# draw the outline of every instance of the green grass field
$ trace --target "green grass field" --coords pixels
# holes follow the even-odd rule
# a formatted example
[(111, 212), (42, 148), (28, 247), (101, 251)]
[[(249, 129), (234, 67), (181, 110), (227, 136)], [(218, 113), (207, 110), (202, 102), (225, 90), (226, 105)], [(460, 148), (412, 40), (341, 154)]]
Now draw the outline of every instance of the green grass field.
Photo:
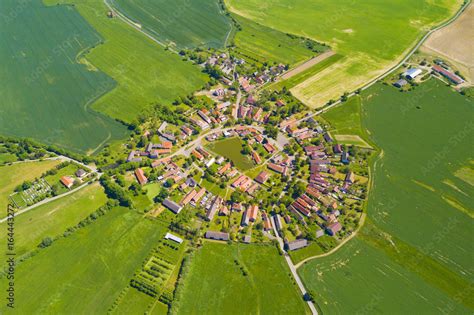
[(31, 181), (38, 177), (40, 177), (43, 173), (52, 168), (60, 163), (60, 161), (46, 160), (44, 161), (19, 163), (11, 165), (1, 166), (0, 169), (0, 205), (1, 209), (6, 209), (8, 202), (8, 198), (10, 194), (12, 194), (16, 186), (17, 186), (28, 180)]
[(256, 0), (227, 0), (226, 3), (232, 12), (279, 31), (308, 37), (328, 44), (338, 53), (346, 57), (292, 89), (294, 95), (310, 106), (317, 107), (324, 105), (327, 101), (340, 97), (344, 92), (356, 89), (388, 68), (432, 26), (452, 16), (456, 10), (460, 8), (462, 1), (450, 1), (444, 0), (436, 2), (425, 0), (414, 1), (404, 0), (388, 4), (380, 1), (359, 1), (345, 0), (334, 2), (329, 2), (322, 0), (278, 0), (270, 2)]
[[(456, 314), (469, 313), (468, 309), (456, 303), (436, 288), (429, 285), (415, 273), (402, 267), (394, 262), (382, 252), (372, 247), (366, 243), (356, 238), (343, 246), (336, 254), (314, 260), (304, 265), (298, 271), (308, 289), (317, 293), (316, 301), (323, 313), (337, 314), (376, 313), (388, 313), (399, 314), (406, 313), (429, 314), (439, 314), (444, 307)], [(448, 308), (454, 305), (452, 311)]]
[[(119, 294), (128, 284), (135, 271), (140, 268), (143, 261), (148, 255), (150, 251), (163, 236), (165, 231), (165, 226), (157, 221), (151, 221), (129, 209), (121, 208), (115, 208), (95, 222), (77, 231), (68, 237), (57, 240), (49, 247), (17, 266), (15, 278), (16, 297), (15, 311), (22, 314), (43, 313), (58, 313), (91, 314), (106, 313)], [(1, 307), (1, 313), (6, 312), (4, 303)], [(6, 281), (2, 281), (1, 286), (4, 291)]]
[[(299, 292), (291, 277), (290, 272), (283, 258), (279, 256), (276, 248), (272, 246), (244, 245), (229, 245), (206, 242), (202, 248), (198, 250), (191, 263), (191, 268), (183, 282), (182, 295), (179, 300), (179, 305), (177, 309), (179, 314), (229, 314), (237, 311), (241, 314), (302, 314), (309, 313)], [(245, 276), (233, 260), (238, 261), (249, 274)]]
[(81, 52), (103, 40), (98, 33), (86, 22), (74, 8), (65, 6), (45, 7), (40, 0), (34, 0), (19, 4), (18, 1), (8, 0), (2, 2), (1, 10), (4, 16), (0, 21), (0, 27), (2, 40), (0, 44), (0, 58), (5, 61), (0, 75), (0, 79), (3, 83), (0, 89), (0, 96), (3, 100), (0, 118), (0, 133), (9, 136), (33, 138), (43, 143), (54, 144), (78, 152), (89, 152), (101, 147), (106, 141), (123, 137), (126, 130), (122, 125), (103, 115), (91, 110), (87, 105), (99, 96), (113, 88), (114, 82), (101, 71), (89, 71), (87, 67), (77, 62)]
[[(73, 226), (106, 203), (107, 199), (102, 189), (98, 183), (94, 183), (72, 194), (38, 207), (17, 217), (15, 221), (15, 246), (17, 255), (21, 255), (36, 248), (45, 237), (54, 237), (60, 235), (68, 228)], [(6, 230), (6, 223), (0, 223), (0, 229)], [(0, 245), (5, 249), (4, 239), (1, 240)]]
[[(462, 96), (433, 79), (419, 86), (413, 92), (401, 93), (392, 87), (379, 84), (362, 93), (362, 123), (382, 152), (373, 169), (374, 184), (369, 195), (368, 211), (369, 221), (362, 229), (361, 234), (330, 256), (312, 261), (299, 270), (306, 284), (318, 294), (318, 304), (324, 310), (342, 314), (372, 307), (375, 312), (406, 312), (431, 313), (436, 312), (469, 313), (474, 309), (473, 294), (469, 287), (474, 280), (472, 264), (474, 250), (472, 242), (468, 241), (474, 226), (472, 216), (474, 187), (455, 175), (460, 169), (471, 168), (474, 150), (470, 143), (474, 130), (468, 113), (472, 110), (472, 100)], [(347, 283), (361, 283), (361, 289), (357, 295), (340, 293)]]
[(178, 96), (184, 96), (203, 86), (207, 80), (207, 76), (197, 67), (188, 62), (183, 62), (179, 56), (164, 49), (133, 28), (117, 18), (111, 19), (106, 16), (108, 9), (102, 1), (88, 0), (84, 1), (74, 0), (47, 0), (48, 5), (54, 5), (58, 3), (71, 3), (95, 30), (103, 37), (103, 41), (92, 49), (86, 51), (80, 56), (79, 61), (85, 64), (91, 69), (99, 69), (115, 80), (116, 86), (113, 90), (100, 98), (90, 106), (95, 109), (108, 115), (126, 122), (134, 121), (143, 110), (153, 104), (159, 103), (168, 105)]
[(133, 288), (129, 288), (124, 297), (122, 298), (118, 308), (111, 312), (113, 314), (145, 314), (150, 304), (154, 303), (156, 299), (152, 297)]
[(15, 154), (7, 153), (0, 153), (0, 165), (5, 164), (12, 162), (17, 161), (18, 158), (17, 157)]
[(361, 99), (358, 95), (350, 98), (347, 102), (342, 103), (338, 105), (326, 112), (321, 115), (331, 126), (330, 130), (332, 134), (353, 135), (358, 135), (364, 137), (362, 130), (361, 119)]
[(227, 158), (231, 160), (236, 167), (244, 171), (255, 167), (255, 165), (249, 156), (246, 156), (241, 153), (243, 143), (237, 136), (232, 138), (226, 139), (219, 141), (211, 143), (206, 147), (217, 154)]
[[(306, 47), (305, 40), (298, 38), (293, 38), (284, 33), (262, 25), (238, 15), (234, 15), (242, 30), (236, 32), (233, 40), (236, 47), (236, 52), (244, 56), (260, 63), (269, 62), (274, 62), (286, 64), (295, 64), (311, 58), (317, 54)], [(328, 48), (316, 44), (314, 47), (325, 51)]]
[(363, 147), (370, 147), (367, 133), (362, 126), (361, 117), (361, 99), (359, 96), (355, 96), (337, 106), (322, 114), (321, 117), (325, 119), (329, 123), (330, 127), (329, 131), (339, 143), (350, 145), (354, 144)]
[(145, 0), (115, 0), (113, 5), (128, 17), (156, 35), (158, 39), (175, 46), (179, 49), (184, 48), (206, 47), (219, 48), (224, 46), (231, 28), (231, 20), (222, 12), (217, 0), (208, 1), (202, 0), (185, 1), (187, 0), (169, 1), (161, 0), (157, 1)]
[[(431, 80), (410, 93), (401, 93), (391, 87), (379, 85), (363, 94), (364, 124), (371, 134), (371, 138), (385, 153), (375, 170), (375, 185), (369, 202), (369, 212), (375, 223), (385, 230), (420, 248), (433, 241), (433, 237), (448, 226), (452, 225), (448, 234), (436, 242), (436, 250), (428, 253), (450, 268), (473, 279), (471, 262), (473, 249), (472, 244), (464, 241), (469, 237), (474, 222), (467, 214), (447, 203), (443, 197), (451, 199), (472, 213), (474, 208), (474, 187), (454, 175), (458, 169), (469, 166), (474, 154), (474, 147), (470, 144), (473, 133), (472, 123), (468, 114), (472, 109), (472, 100), (455, 93), (435, 80)], [(457, 189), (445, 184), (446, 179), (450, 181)], [(395, 203), (390, 209), (385, 209), (389, 203)]]

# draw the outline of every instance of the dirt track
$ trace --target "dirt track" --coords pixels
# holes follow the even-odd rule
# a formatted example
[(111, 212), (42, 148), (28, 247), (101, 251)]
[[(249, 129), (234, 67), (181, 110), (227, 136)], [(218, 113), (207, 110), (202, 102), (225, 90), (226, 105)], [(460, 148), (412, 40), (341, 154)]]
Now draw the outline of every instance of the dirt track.
[(309, 60), (289, 71), (282, 75), (281, 78), (284, 80), (292, 77), (310, 68), (320, 62), (334, 55), (335, 53), (334, 51), (330, 50)]

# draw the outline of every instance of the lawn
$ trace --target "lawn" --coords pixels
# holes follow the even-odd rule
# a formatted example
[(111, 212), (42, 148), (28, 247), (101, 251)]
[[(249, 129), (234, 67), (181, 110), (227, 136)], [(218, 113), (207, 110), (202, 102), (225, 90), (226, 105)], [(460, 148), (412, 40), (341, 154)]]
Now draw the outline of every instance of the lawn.
[(224, 46), (232, 27), (231, 21), (224, 13), (221, 9), (217, 0), (192, 0), (194, 1), (180, 0), (171, 1), (163, 0), (115, 0), (114, 5), (123, 13), (134, 21), (140, 24), (147, 30), (154, 34), (159, 39), (168, 44), (175, 45), (178, 49), (185, 48), (206, 47), (219, 48)]
[[(470, 165), (474, 151), (471, 142), (473, 130), (469, 113), (472, 109), (472, 101), (433, 79), (417, 87), (413, 92), (401, 93), (390, 86), (378, 84), (362, 93), (362, 124), (370, 132), (371, 140), (384, 152), (372, 167), (374, 182), (369, 196), (368, 220), (358, 236), (332, 255), (311, 261), (299, 270), (306, 285), (318, 293), (318, 303), (324, 312), (342, 313), (353, 312), (364, 309), (369, 305), (377, 312), (398, 312), (437, 313), (441, 312), (468, 313), (474, 309), (472, 290), (468, 289), (474, 280), (472, 265), (474, 249), (472, 242), (468, 242), (474, 227), (472, 216), (474, 187), (456, 176), (456, 171)], [(341, 289), (346, 283), (359, 283), (361, 291), (354, 295)]]
[(76, 164), (73, 163), (66, 166), (57, 170), (57, 173), (53, 175), (49, 175), (45, 177), (45, 180), (50, 184), (48, 185), (53, 185), (59, 183), (62, 176), (69, 176), (73, 178), (76, 178), (75, 173), (80, 167)]
[[(238, 15), (233, 15), (242, 29), (236, 32), (233, 40), (236, 47), (236, 52), (243, 55), (248, 58), (262, 63), (267, 62), (271, 63), (273, 62), (293, 65), (308, 59), (318, 54), (307, 48), (305, 39), (292, 37), (284, 33), (262, 25)], [(328, 48), (319, 44), (315, 44), (314, 48), (324, 52)]]
[(28, 180), (31, 181), (38, 177), (40, 177), (43, 173), (59, 164), (61, 161), (51, 160), (45, 160), (47, 161), (33, 162), (29, 162), (19, 163), (11, 165), (0, 166), (0, 205), (1, 209), (6, 209), (8, 202), (8, 196), (13, 193), (15, 187), (19, 185)]
[[(108, 10), (106, 6), (102, 1), (90, 0), (83, 1), (75, 0), (47, 0), (47, 4), (54, 5), (58, 3), (71, 3), (87, 21), (103, 38), (100, 44), (91, 49), (84, 52), (79, 58), (80, 62), (87, 64), (89, 68), (103, 71), (114, 80), (116, 84), (114, 89), (101, 97), (91, 104), (93, 108), (114, 118), (127, 122), (133, 122), (145, 108), (157, 103), (168, 105), (178, 97), (186, 95), (202, 87), (206, 82), (208, 78), (198, 67), (184, 61), (177, 55), (166, 50), (118, 18), (109, 19), (106, 14)], [(104, 92), (108, 91), (113, 87), (109, 85)]]
[(306, 104), (315, 107), (320, 107), (330, 100), (338, 98), (346, 91), (354, 90), (382, 73), (399, 59), (428, 29), (453, 15), (460, 7), (462, 1), (439, 1), (435, 3), (428, 0), (411, 1), (405, 0), (388, 3), (373, 0), (365, 1), (342, 0), (329, 2), (322, 0), (276, 0), (271, 2), (256, 0), (227, 0), (226, 4), (232, 12), (279, 31), (304, 36), (328, 44), (338, 53), (344, 56), (341, 60), (294, 87), (291, 92)]
[[(38, 207), (17, 217), (15, 221), (15, 249), (18, 256), (36, 248), (45, 237), (54, 237), (60, 235), (68, 228), (73, 226), (106, 203), (107, 199), (101, 187), (98, 183), (94, 183), (72, 194)], [(0, 223), (0, 229), (6, 230), (6, 223)], [(0, 244), (4, 248), (4, 238)]]
[(2, 113), (0, 117), (0, 133), (9, 136), (33, 138), (44, 143), (57, 145), (76, 152), (91, 152), (101, 147), (106, 141), (121, 138), (125, 135), (126, 128), (115, 121), (90, 109), (87, 105), (99, 96), (99, 87), (105, 87), (103, 93), (113, 88), (114, 81), (101, 71), (89, 71), (86, 66), (77, 62), (81, 52), (97, 44), (103, 40), (100, 36), (80, 15), (73, 7), (65, 6), (44, 7), (41, 0), (35, 0), (19, 3), (14, 0), (4, 0), (1, 8), (4, 18), (0, 19), (0, 30), (2, 40), (0, 44), (0, 59), (5, 61), (0, 75), (0, 79), (3, 83), (0, 92), (2, 99)]
[[(141, 264), (148, 255), (150, 251), (163, 236), (166, 229), (160, 221), (151, 221), (129, 209), (121, 208), (115, 208), (108, 213), (91, 224), (77, 231), (68, 237), (60, 239), (33, 257), (18, 265), (16, 269), (15, 285), (16, 291), (15, 310), (20, 313), (29, 314), (40, 312), (48, 313), (97, 314), (106, 313), (121, 291), (127, 286), (135, 271), (140, 268)], [(6, 312), (4, 303), (1, 307), (1, 313)], [(1, 286), (4, 291), (6, 282), (2, 281)]]
[(237, 136), (232, 138), (226, 139), (219, 141), (210, 143), (207, 148), (215, 153), (231, 160), (234, 165), (238, 168), (244, 171), (253, 168), (255, 165), (249, 156), (243, 155), (241, 152), (243, 143)]
[[(241, 314), (300, 314), (309, 313), (297, 287), (293, 282), (287, 265), (274, 246), (250, 245), (235, 244), (231, 245), (206, 242), (203, 247), (196, 252), (192, 260), (189, 272), (183, 280), (177, 308), (177, 314), (228, 314), (237, 312)], [(235, 261), (247, 272), (246, 277)]]

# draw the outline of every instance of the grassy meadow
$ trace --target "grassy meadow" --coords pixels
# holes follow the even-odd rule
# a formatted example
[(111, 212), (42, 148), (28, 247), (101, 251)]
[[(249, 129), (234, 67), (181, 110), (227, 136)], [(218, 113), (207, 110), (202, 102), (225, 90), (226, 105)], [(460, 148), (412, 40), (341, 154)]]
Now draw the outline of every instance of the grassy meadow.
[[(53, 238), (61, 234), (68, 228), (73, 226), (106, 203), (107, 199), (101, 187), (98, 183), (94, 183), (72, 194), (38, 207), (15, 218), (15, 246), (16, 254), (20, 256), (36, 248), (46, 236)], [(0, 224), (0, 230), (6, 230), (6, 222)], [(4, 238), (1, 240), (0, 247), (5, 248)]]
[(206, 147), (215, 153), (231, 160), (234, 165), (238, 168), (244, 171), (252, 168), (256, 165), (252, 161), (250, 156), (243, 155), (241, 152), (243, 143), (237, 136), (232, 138), (226, 139), (211, 143)]
[(72, 4), (92, 27), (102, 36), (103, 40), (92, 49), (87, 49), (78, 58), (79, 62), (84, 63), (91, 72), (103, 71), (115, 81), (115, 88), (92, 103), (91, 107), (114, 118), (127, 122), (133, 122), (143, 110), (151, 105), (159, 103), (168, 105), (178, 96), (186, 95), (202, 87), (207, 82), (207, 76), (197, 67), (188, 62), (183, 62), (178, 55), (171, 53), (149, 39), (138, 31), (117, 18), (109, 19), (106, 14), (108, 10), (106, 6), (102, 1), (88, 0), (84, 1), (74, 0), (45, 0), (47, 4), (53, 6), (59, 3)]
[(367, 133), (361, 125), (361, 99), (359, 96), (355, 96), (340, 104), (321, 115), (321, 117), (329, 123), (330, 127), (329, 131), (339, 143), (349, 145), (357, 145), (363, 147), (370, 147)]
[[(474, 187), (470, 181), (474, 172), (474, 150), (471, 144), (474, 128), (468, 114), (472, 109), (472, 100), (453, 91), (433, 78), (410, 92), (402, 93), (390, 86), (378, 84), (361, 94), (361, 128), (366, 128), (372, 141), (381, 149), (381, 155), (372, 167), (374, 182), (369, 195), (367, 223), (356, 237), (332, 255), (307, 262), (299, 271), (306, 285), (318, 294), (317, 301), (322, 310), (342, 314), (356, 311), (385, 312), (389, 311), (427, 313), (470, 313), (474, 308), (472, 286), (474, 271), (472, 264), (474, 249), (470, 238), (474, 227), (473, 214)], [(346, 293), (340, 288), (349, 283), (361, 285), (357, 295)], [(346, 115), (340, 115), (342, 121), (349, 119)]]
[(113, 88), (115, 84), (113, 80), (100, 71), (89, 71), (85, 65), (78, 63), (81, 52), (97, 44), (104, 39), (87, 23), (73, 7), (57, 6), (46, 8), (40, 0), (22, 2), (7, 0), (1, 3), (2, 20), (0, 18), (0, 58), (4, 61), (0, 77), (3, 83), (0, 89), (0, 96), (2, 100), (2, 110), (0, 116), (0, 133), (9, 136), (32, 138), (43, 143), (54, 144), (70, 150), (83, 153), (94, 151), (102, 146), (106, 141), (123, 137), (125, 133), (125, 127), (109, 118), (90, 109), (88, 104), (104, 93)]
[[(40, 251), (37, 255), (19, 264), (16, 269), (16, 299), (15, 310), (22, 314), (44, 313), (103, 314), (111, 307), (118, 295), (128, 284), (135, 271), (140, 268), (141, 264), (148, 255), (150, 251), (164, 235), (166, 227), (158, 221), (152, 221), (129, 209), (121, 208), (115, 208), (91, 224), (75, 232), (68, 237), (57, 240), (49, 247)], [(2, 281), (0, 286), (4, 289), (7, 281)], [(0, 309), (2, 313), (6, 311), (4, 303)]]
[(174, 46), (179, 49), (184, 48), (206, 47), (220, 48), (225, 45), (228, 35), (231, 31), (231, 21), (222, 11), (217, 0), (208, 1), (204, 0), (195, 0), (191, 1), (183, 0), (168, 1), (162, 0), (115, 0), (114, 5), (124, 14), (132, 20), (140, 24), (146, 29), (150, 31), (165, 43)]
[(44, 160), (46, 161), (30, 162), (18, 163), (11, 165), (0, 166), (0, 209), (6, 209), (9, 199), (9, 195), (13, 193), (16, 187), (26, 181), (30, 181), (40, 177), (43, 173), (59, 164), (61, 162), (57, 160)]
[[(286, 263), (274, 246), (244, 245), (230, 245), (206, 242), (202, 248), (197, 251), (192, 259), (189, 272), (183, 280), (176, 310), (178, 314), (228, 314), (237, 311), (242, 314), (302, 314), (309, 313), (296, 285), (292, 283), (291, 275)], [(248, 273), (244, 276), (240, 266)], [(238, 261), (239, 265), (234, 261)]]
[(255, 0), (227, 0), (226, 4), (232, 12), (279, 31), (304, 36), (328, 44), (339, 54), (345, 56), (341, 60), (294, 87), (291, 92), (306, 104), (313, 107), (320, 107), (331, 99), (339, 98), (344, 92), (356, 89), (388, 68), (431, 27), (452, 16), (456, 10), (460, 8), (462, 1), (452, 1), (444, 0), (435, 2), (426, 0), (411, 1), (405, 0), (388, 3), (374, 0), (362, 1), (343, 0), (330, 2), (322, 0), (277, 0), (270, 2)]

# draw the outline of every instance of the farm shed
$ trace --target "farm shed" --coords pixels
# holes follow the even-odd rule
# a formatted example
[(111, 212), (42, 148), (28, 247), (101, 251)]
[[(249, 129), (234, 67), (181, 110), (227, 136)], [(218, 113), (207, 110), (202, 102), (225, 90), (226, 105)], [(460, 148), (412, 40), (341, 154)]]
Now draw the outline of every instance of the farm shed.
[(165, 235), (165, 239), (171, 240), (181, 244), (183, 241), (182, 239), (170, 233), (168, 233)]
[(287, 249), (291, 251), (303, 248), (307, 246), (308, 246), (308, 241), (305, 239), (300, 239), (293, 241), (285, 244)]
[(410, 80), (414, 79), (416, 77), (422, 73), (421, 69), (413, 68), (409, 69), (404, 73), (404, 75), (405, 77)]
[(176, 203), (168, 199), (165, 199), (162, 204), (167, 208), (173, 212), (177, 214), (182, 210), (182, 207)]
[(212, 231), (207, 231), (205, 234), (205, 238), (210, 239), (226, 241), (228, 241), (230, 238), (228, 233)]
[(404, 86), (408, 83), (405, 79), (401, 79), (397, 81), (393, 84), (393, 85), (398, 88), (400, 88)]

